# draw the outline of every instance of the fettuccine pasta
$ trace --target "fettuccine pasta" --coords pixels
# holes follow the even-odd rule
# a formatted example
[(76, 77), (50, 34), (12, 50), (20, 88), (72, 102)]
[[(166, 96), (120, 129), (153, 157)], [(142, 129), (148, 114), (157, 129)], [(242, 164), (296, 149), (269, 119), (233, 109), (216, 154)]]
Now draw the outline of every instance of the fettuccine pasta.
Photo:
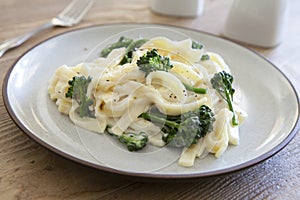
[[(191, 145), (184, 147), (178, 161), (179, 165), (186, 167), (194, 166), (194, 159), (208, 153), (214, 154), (218, 158), (223, 154), (229, 144), (239, 145), (239, 126), (248, 115), (238, 104), (239, 98), (233, 99), (234, 113), (230, 110), (227, 103), (212, 86), (210, 81), (216, 73), (224, 71), (231, 74), (230, 69), (221, 56), (212, 52), (207, 52), (204, 48), (193, 48), (193, 41), (189, 39), (178, 41), (173, 41), (165, 37), (156, 37), (150, 39), (134, 50), (130, 62), (120, 64), (129, 50), (125, 47), (115, 48), (105, 57), (100, 57), (90, 63), (81, 63), (75, 66), (69, 66), (63, 65), (59, 67), (49, 81), (48, 91), (51, 99), (56, 102), (59, 112), (68, 115), (74, 124), (89, 130), (100, 133), (104, 133), (108, 131), (118, 137), (127, 132), (143, 132), (147, 134), (150, 144), (160, 147), (168, 145), (162, 138), (165, 133), (159, 125), (141, 117), (141, 113), (145, 113), (154, 106), (161, 113), (166, 116), (178, 116), (190, 111), (196, 110), (203, 105), (208, 106), (214, 114), (213, 129)], [(81, 116), (77, 113), (81, 103), (65, 96), (70, 87), (70, 80), (77, 76), (92, 77), (86, 92), (86, 98), (93, 100), (88, 109), (92, 112), (92, 116)], [(169, 58), (173, 68), (166, 71), (162, 70), (152, 71), (147, 74), (138, 67), (137, 61), (149, 51), (155, 48), (160, 56)], [(197, 93), (187, 89), (187, 85), (197, 88), (204, 88), (206, 93)], [(235, 114), (239, 125), (233, 125), (232, 119)]]

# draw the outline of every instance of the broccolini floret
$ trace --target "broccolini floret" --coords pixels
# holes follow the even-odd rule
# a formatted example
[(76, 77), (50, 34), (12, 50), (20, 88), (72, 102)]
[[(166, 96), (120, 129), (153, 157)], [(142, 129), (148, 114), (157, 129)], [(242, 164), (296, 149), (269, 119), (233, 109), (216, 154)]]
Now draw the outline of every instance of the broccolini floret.
[(195, 144), (200, 138), (205, 136), (209, 132), (213, 131), (213, 122), (215, 121), (214, 114), (208, 106), (203, 105), (198, 109), (193, 111), (189, 111), (181, 115), (175, 116), (163, 116), (161, 113), (157, 114), (149, 112), (141, 114), (141, 117), (152, 122), (162, 126), (162, 130), (164, 133), (162, 139), (165, 143), (175, 147), (188, 147), (192, 144)]
[(148, 140), (148, 136), (146, 133), (142, 132), (138, 133), (130, 132), (125, 132), (121, 135), (117, 135), (112, 132), (111, 130), (111, 126), (109, 124), (106, 128), (106, 132), (110, 135), (116, 137), (122, 144), (126, 145), (127, 149), (130, 151), (138, 151), (144, 148), (147, 144)]
[(147, 53), (140, 57), (138, 61), (137, 59), (137, 64), (140, 69), (146, 73), (146, 77), (150, 72), (157, 71), (164, 71), (168, 72), (173, 66), (170, 61), (170, 58), (159, 55), (158, 51), (155, 49), (150, 50), (152, 51), (147, 51)]
[(148, 136), (147, 134), (143, 132), (138, 133), (134, 133), (128, 132), (130, 133), (124, 133), (120, 136), (118, 138), (121, 143), (125, 144), (128, 150), (131, 151), (137, 151), (143, 149), (146, 145), (148, 141)]
[(207, 54), (203, 54), (201, 58), (201, 61), (205, 61), (210, 59), (210, 56)]
[(192, 48), (195, 49), (202, 49), (203, 48), (203, 44), (199, 43), (195, 41), (192, 41)]
[(89, 75), (87, 78), (84, 76), (75, 76), (71, 79), (73, 80), (69, 80), (68, 83), (70, 86), (68, 89), (67, 93), (64, 95), (68, 98), (71, 98), (75, 100), (78, 104), (79, 106), (77, 110), (78, 113), (81, 118), (86, 117), (84, 116), (90, 117), (94, 117), (94, 112), (90, 110), (89, 106), (93, 105), (93, 99), (87, 97), (86, 95), (88, 86), (90, 83), (92, 79)]
[(214, 75), (211, 80), (212, 87), (217, 91), (220, 95), (227, 103), (230, 111), (232, 111), (233, 115), (232, 119), (232, 123), (234, 126), (238, 125), (238, 120), (236, 117), (233, 107), (233, 96), (235, 92), (235, 90), (232, 86), (233, 80), (233, 76), (230, 74), (224, 71), (221, 71), (221, 72), (214, 74)]
[[(192, 48), (195, 49), (203, 49), (204, 46), (202, 46), (204, 45), (195, 41), (192, 41)], [(203, 54), (201, 58), (201, 61), (205, 61), (210, 59), (210, 56), (207, 54)]]

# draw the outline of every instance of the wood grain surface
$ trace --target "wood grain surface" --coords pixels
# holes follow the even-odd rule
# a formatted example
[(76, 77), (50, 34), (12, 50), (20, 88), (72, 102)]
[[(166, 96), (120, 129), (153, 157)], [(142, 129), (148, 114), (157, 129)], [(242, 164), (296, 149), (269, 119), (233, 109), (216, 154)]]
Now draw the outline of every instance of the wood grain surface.
[[(193, 182), (145, 182), (103, 172), (80, 165), (59, 156), (42, 147), (31, 140), (14, 124), (6, 110), (3, 101), (1, 92), (0, 103), (0, 199), (101, 199), (105, 200), (116, 199), (230, 199), (300, 199), (300, 138), (299, 134), (281, 151), (271, 158), (251, 168), (229, 175), (198, 180)], [(180, 18), (163, 16), (154, 14), (150, 11), (147, 0), (125, 0), (121, 1), (113, 0), (106, 1), (102, 0), (96, 0), (93, 7), (80, 25), (70, 28), (53, 28), (34, 37), (21, 46), (6, 53), (0, 60), (0, 73), (1, 91), (3, 80), (8, 70), (16, 60), (20, 56), (27, 50), (42, 41), (57, 34), (70, 30), (93, 25), (125, 22), (160, 23), (192, 28), (222, 36), (222, 29), (227, 13), (232, 1), (205, 0), (205, 9), (203, 15), (195, 18)], [(66, 0), (0, 0), (0, 42), (28, 31), (45, 22), (62, 10), (70, 2)], [(299, 66), (300, 52), (300, 40), (299, 36), (300, 30), (300, 0), (290, 0), (288, 18), (284, 32), (284, 38), (281, 44), (275, 48), (267, 49), (247, 46), (264, 56), (279, 67), (293, 83), (296, 89), (300, 92), (300, 70)]]

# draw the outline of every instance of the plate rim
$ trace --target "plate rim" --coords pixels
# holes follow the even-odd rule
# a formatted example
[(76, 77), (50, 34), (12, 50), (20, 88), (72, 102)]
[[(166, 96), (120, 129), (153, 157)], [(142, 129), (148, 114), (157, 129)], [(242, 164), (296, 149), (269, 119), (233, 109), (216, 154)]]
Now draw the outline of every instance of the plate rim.
[[(290, 143), (297, 133), (300, 127), (299, 114), (300, 109), (299, 96), (292, 82), (278, 67), (265, 57), (257, 52), (230, 39), (218, 35), (188, 27), (158, 23), (109, 23), (107, 24), (97, 24), (85, 27), (81, 27), (63, 32), (50, 37), (36, 44), (28, 49), (18, 57), (8, 69), (3, 80), (2, 95), (4, 106), (12, 120), (18, 127), (24, 133), (35, 142), (59, 156), (81, 165), (113, 174), (123, 175), (129, 177), (162, 180), (166, 179), (171, 180), (195, 179), (219, 176), (238, 172), (251, 167), (268, 159), (278, 153)], [(128, 171), (124, 171), (108, 167), (109, 166), (102, 166), (82, 159), (67, 153), (58, 149), (39, 138), (35, 134), (28, 130), (21, 120), (15, 114), (8, 98), (8, 81), (12, 72), (12, 71), (19, 61), (36, 47), (46, 42), (55, 38), (75, 32), (87, 29), (116, 26), (118, 25), (125, 26), (147, 26), (151, 25), (156, 26), (161, 26), (167, 28), (174, 28), (205, 34), (232, 44), (249, 51), (270, 64), (273, 68), (277, 70), (280, 74), (288, 83), (292, 90), (294, 95), (295, 95), (298, 107), (298, 115), (295, 123), (289, 134), (284, 140), (267, 152), (255, 158), (237, 165), (222, 169), (206, 172), (178, 174), (161, 174), (141, 172), (143, 173)]]

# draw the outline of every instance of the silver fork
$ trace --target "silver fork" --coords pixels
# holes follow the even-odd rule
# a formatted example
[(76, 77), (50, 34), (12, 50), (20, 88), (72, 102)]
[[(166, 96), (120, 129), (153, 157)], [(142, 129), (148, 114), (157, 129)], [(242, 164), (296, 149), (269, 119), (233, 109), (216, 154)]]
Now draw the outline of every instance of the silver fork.
[(0, 43), (0, 57), (8, 50), (16, 47), (22, 44), (30, 38), (36, 34), (46, 29), (48, 29), (55, 26), (65, 27), (69, 27), (78, 24), (82, 19), (93, 3), (93, 0), (73, 0), (60, 14), (55, 17), (49, 22), (40, 26), (33, 30), (29, 32), (14, 38), (5, 41)]

